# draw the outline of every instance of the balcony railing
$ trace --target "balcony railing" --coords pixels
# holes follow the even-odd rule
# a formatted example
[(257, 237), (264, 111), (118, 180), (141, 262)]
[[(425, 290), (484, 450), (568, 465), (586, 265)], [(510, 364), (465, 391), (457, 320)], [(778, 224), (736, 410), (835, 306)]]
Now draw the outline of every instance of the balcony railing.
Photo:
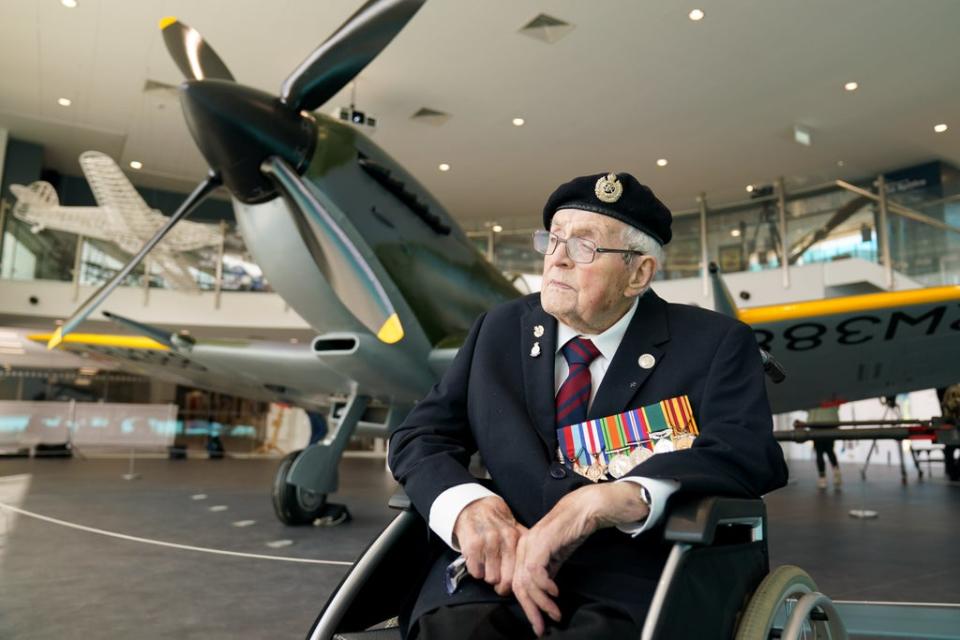
[[(725, 273), (780, 269), (784, 287), (789, 287), (791, 266), (855, 257), (883, 265), (887, 287), (892, 287), (895, 270), (925, 285), (960, 284), (960, 193), (945, 195), (922, 189), (892, 194), (881, 175), (872, 184), (860, 185), (838, 180), (787, 193), (781, 179), (769, 187), (756, 190), (748, 200), (712, 206), (704, 193), (698, 199), (698, 208), (674, 213), (672, 242), (666, 246), (666, 262), (658, 276), (661, 280), (702, 276), (705, 292), (708, 285), (704, 265), (714, 260)], [(491, 229), (467, 233), (481, 251), (503, 272), (538, 274), (542, 269), (542, 257), (533, 250), (531, 238), (534, 228), (495, 232)]]

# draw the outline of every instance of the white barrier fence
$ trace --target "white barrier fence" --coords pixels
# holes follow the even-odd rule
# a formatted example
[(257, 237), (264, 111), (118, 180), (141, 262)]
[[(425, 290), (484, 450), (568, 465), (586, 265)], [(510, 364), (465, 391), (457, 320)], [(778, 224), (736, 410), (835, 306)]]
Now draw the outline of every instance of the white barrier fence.
[(142, 450), (156, 450), (165, 448), (173, 443), (177, 427), (177, 405), (103, 403), (0, 401), (0, 448), (34, 447), (38, 444), (60, 444), (68, 442), (76, 448)]

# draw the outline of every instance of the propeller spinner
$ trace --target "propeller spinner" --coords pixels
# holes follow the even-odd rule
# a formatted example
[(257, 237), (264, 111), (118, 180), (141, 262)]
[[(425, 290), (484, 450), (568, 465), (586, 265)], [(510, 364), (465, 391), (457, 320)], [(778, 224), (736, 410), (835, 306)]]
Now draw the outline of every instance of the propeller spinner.
[(93, 295), (64, 324), (47, 345), (51, 349), (88, 316), (179, 220), (184, 218), (215, 188), (222, 183), (236, 199), (247, 204), (263, 202), (281, 194), (298, 215), (310, 215), (331, 237), (323, 246), (323, 272), (332, 274), (330, 285), (343, 303), (359, 321), (386, 344), (402, 340), (404, 331), (386, 290), (355, 245), (316, 202), (301, 177), (313, 155), (317, 142), (316, 123), (308, 111), (319, 107), (348, 83), (378, 55), (421, 7), (425, 0), (369, 0), (302, 62), (284, 82), (279, 97), (236, 83), (226, 65), (198, 32), (174, 18), (164, 18), (160, 24), (169, 53), (188, 80), (181, 86), (181, 100), (187, 125), (211, 169), (210, 175), (186, 200), (171, 219), (117, 275)]

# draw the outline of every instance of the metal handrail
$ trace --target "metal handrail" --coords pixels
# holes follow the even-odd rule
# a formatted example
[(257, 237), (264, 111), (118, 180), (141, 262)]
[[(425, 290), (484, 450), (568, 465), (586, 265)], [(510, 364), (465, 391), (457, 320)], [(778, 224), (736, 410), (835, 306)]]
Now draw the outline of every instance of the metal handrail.
[[(900, 204), (893, 201), (887, 200), (886, 206), (890, 212), (926, 225), (945, 231), (949, 231), (960, 234), (960, 227), (956, 227), (945, 223)], [(881, 200), (880, 196), (866, 189), (861, 188), (842, 180), (835, 180), (837, 186), (856, 194), (867, 198), (879, 203)]]

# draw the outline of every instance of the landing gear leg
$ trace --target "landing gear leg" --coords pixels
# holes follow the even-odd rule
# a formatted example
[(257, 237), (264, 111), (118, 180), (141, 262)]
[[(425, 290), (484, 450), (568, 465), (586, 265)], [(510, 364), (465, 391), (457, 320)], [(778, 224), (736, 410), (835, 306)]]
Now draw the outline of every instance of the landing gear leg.
[(338, 467), (343, 452), (361, 417), (369, 404), (369, 396), (354, 395), (350, 397), (332, 436), (303, 450), (289, 455), (283, 460), (275, 478), (273, 496), (274, 509), (280, 521), (287, 525), (306, 524), (315, 524), (319, 526), (334, 526), (350, 520), (350, 515), (346, 505), (327, 502), (327, 495), (338, 490)]

